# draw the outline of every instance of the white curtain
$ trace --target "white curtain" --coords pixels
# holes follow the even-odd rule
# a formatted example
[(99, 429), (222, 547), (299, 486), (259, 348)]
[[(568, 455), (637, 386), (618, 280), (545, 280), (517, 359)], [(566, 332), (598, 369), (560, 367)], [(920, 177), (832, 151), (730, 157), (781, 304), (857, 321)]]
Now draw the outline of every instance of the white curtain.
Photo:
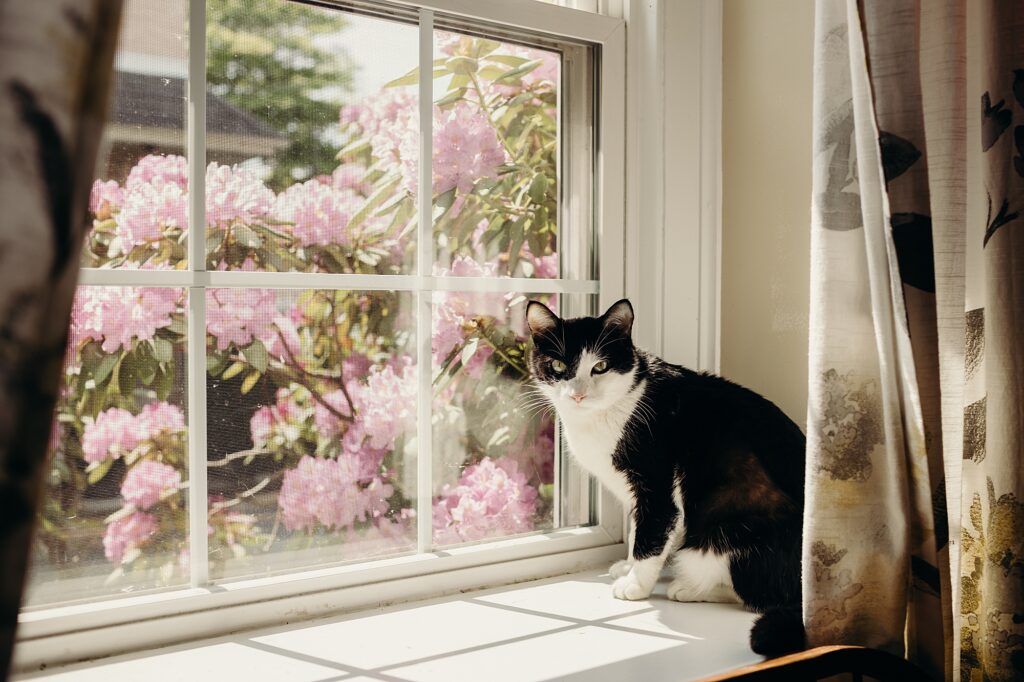
[(808, 421), (808, 481), (804, 557), (804, 611), (810, 644), (856, 643), (905, 655), (938, 678), (1024, 680), (1024, 347), (1024, 135), (1024, 2), (987, 0), (956, 0), (818, 0), (816, 25), (810, 370)]

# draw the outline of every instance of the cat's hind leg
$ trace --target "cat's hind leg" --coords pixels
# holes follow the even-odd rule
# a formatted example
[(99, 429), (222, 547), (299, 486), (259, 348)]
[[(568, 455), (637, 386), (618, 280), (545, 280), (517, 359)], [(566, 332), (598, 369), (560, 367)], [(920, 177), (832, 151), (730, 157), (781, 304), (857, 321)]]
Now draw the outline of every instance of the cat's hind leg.
[(733, 586), (730, 570), (730, 553), (721, 554), (705, 550), (683, 549), (677, 552), (671, 560), (674, 578), (667, 588), (667, 598), (677, 601), (687, 602), (742, 603)]

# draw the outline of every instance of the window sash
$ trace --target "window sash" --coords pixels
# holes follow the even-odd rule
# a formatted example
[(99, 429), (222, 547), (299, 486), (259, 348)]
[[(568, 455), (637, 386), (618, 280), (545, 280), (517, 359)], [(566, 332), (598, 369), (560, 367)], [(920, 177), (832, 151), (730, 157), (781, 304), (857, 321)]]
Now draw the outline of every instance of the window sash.
[[(171, 588), (142, 595), (61, 607), (43, 607), (22, 612), (17, 665), (58, 661), (84, 654), (60, 643), (86, 641), (89, 655), (103, 655), (104, 644), (85, 632), (91, 628), (111, 628), (142, 620), (199, 613), (224, 605), (252, 607), (269, 599), (293, 599), (329, 591), (345, 592), (344, 602), (376, 603), (394, 590), (379, 588), (379, 582), (459, 571), (462, 587), (507, 581), (500, 566), (530, 562), (530, 568), (513, 576), (542, 575), (621, 555), (622, 511), (607, 492), (590, 485), (595, 526), (571, 529), (557, 529), (430, 553), (432, 456), (428, 452), (418, 452), (418, 541), (416, 554), (295, 572), (270, 578), (218, 581), (217, 590), (207, 589), (206, 372), (205, 288), (212, 287), (350, 289), (408, 291), (417, 293), (417, 350), (421, 389), (417, 428), (420, 439), (430, 442), (430, 339), (431, 291), (521, 292), (599, 295), (599, 305), (606, 306), (623, 295), (623, 253), (624, 27), (621, 21), (532, 2), (529, 8), (503, 0), (395, 0), (394, 5), (414, 12), (418, 16), (420, 76), (419, 256), (416, 275), (372, 275), (206, 271), (205, 240), (190, 234), (188, 271), (81, 269), (80, 285), (159, 286), (188, 288), (188, 356), (190, 547), (192, 571), (190, 588)], [(431, 277), (434, 252), (430, 185), (431, 179), (433, 38), (435, 10), (448, 26), (466, 21), (589, 43), (595, 52), (593, 81), (600, 86), (592, 101), (593, 139), (587, 141), (587, 164), (561, 164), (577, 178), (584, 173), (594, 185), (588, 207), (574, 207), (574, 219), (587, 221), (588, 244), (574, 252), (569, 274), (592, 270), (589, 261), (599, 261), (599, 279), (558, 279), (451, 277)], [(206, 21), (204, 0), (190, 0), (187, 117), (190, 225), (205, 225)], [(316, 3), (346, 9), (387, 4), (322, 1)], [(571, 206), (563, 201), (561, 230), (578, 232), (580, 226), (565, 219)], [(309, 613), (337, 610), (327, 598)], [(570, 146), (580, 147), (585, 141), (569, 127)], [(560, 477), (555, 476), (557, 508), (561, 507)], [(162, 632), (159, 641), (173, 641), (174, 632)], [(258, 618), (242, 617), (247, 627), (259, 624)], [(562, 195), (575, 184), (565, 177)], [(216, 628), (240, 627), (237, 620)], [(114, 638), (120, 651), (127, 642)], [(190, 631), (178, 639), (202, 634)]]

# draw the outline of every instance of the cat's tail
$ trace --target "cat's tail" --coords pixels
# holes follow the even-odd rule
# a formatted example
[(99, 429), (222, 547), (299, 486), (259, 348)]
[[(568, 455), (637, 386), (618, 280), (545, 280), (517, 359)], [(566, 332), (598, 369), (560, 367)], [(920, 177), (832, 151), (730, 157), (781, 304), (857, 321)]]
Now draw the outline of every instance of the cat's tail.
[(754, 622), (750, 634), (750, 646), (755, 653), (768, 657), (773, 657), (805, 649), (805, 632), (802, 619), (802, 608), (798, 605), (770, 608)]

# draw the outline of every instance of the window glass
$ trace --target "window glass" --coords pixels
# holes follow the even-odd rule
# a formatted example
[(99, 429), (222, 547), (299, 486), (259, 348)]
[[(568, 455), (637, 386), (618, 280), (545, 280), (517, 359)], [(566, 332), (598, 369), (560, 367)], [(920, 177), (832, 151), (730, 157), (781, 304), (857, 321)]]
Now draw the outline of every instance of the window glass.
[[(90, 228), (81, 260), (84, 267), (106, 267), (154, 269), (184, 268), (187, 264), (188, 200), (185, 155), (186, 140), (187, 26), (187, 0), (126, 0), (115, 64), (112, 104), (103, 139), (108, 158), (92, 188), (89, 205)], [(244, 113), (232, 107), (224, 113), (226, 117), (238, 117)]]
[[(374, 274), (410, 274), (415, 266), (415, 199), (418, 159), (418, 91), (415, 79), (389, 88), (384, 85), (418, 64), (418, 29), (413, 25), (284, 0), (212, 0), (207, 3), (208, 108), (207, 113), (207, 256), (209, 269), (289, 271)], [(234, 110), (245, 114), (241, 118), (227, 115)]]
[(210, 544), (211, 577), (233, 577), (403, 552), (415, 547), (415, 442), (417, 377), (414, 352), (411, 293), (321, 290), (211, 289), (207, 291), (207, 359), (208, 481), (211, 525), (216, 541)]
[(77, 289), (60, 395), (52, 428), (44, 507), (41, 511), (33, 549), (34, 563), (26, 603), (52, 603), (186, 583), (189, 575), (187, 490), (187, 430), (185, 409), (186, 325), (183, 289), (175, 288), (85, 286)]
[(560, 53), (446, 31), (435, 31), (435, 40), (432, 178), (435, 210), (434, 230), (436, 249), (435, 274), (457, 276), (494, 276), (558, 278), (559, 166)]

